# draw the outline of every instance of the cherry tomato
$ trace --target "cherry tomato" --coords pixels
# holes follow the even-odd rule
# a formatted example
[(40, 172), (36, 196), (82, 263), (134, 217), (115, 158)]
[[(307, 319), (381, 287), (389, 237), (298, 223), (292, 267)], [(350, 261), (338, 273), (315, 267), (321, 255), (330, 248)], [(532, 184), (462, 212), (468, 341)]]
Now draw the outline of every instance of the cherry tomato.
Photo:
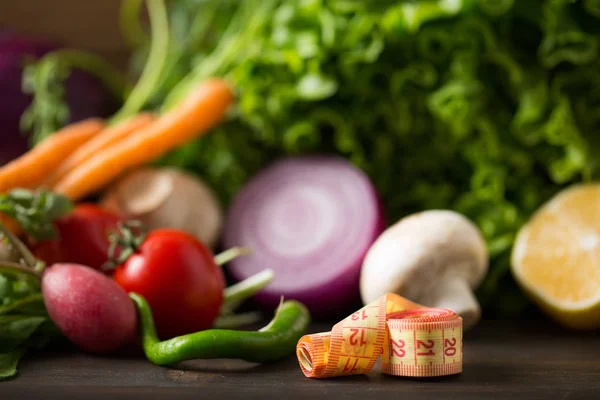
[(193, 236), (185, 232), (168, 229), (159, 229), (150, 232), (143, 242), (127, 260), (116, 268), (114, 275), (115, 281), (128, 292), (135, 292), (145, 297), (151, 307), (159, 338), (165, 339), (211, 328), (220, 311), (223, 299), (225, 280), (220, 267), (215, 263), (213, 255), (210, 250)]
[(74, 263), (86, 265), (99, 270), (108, 261), (108, 250), (110, 245), (108, 235), (117, 230), (120, 217), (109, 211), (93, 204), (81, 203), (68, 215), (59, 219), (55, 223), (59, 236), (58, 238), (37, 243), (32, 245), (34, 254), (49, 265), (57, 263)]

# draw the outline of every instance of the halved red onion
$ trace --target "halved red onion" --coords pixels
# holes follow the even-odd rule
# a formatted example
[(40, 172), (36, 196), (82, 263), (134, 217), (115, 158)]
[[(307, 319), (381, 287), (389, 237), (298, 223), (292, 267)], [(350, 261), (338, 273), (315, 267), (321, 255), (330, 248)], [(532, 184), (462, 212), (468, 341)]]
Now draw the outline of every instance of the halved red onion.
[(359, 279), (362, 262), (368, 249), (384, 229), (383, 212), (374, 186), (366, 174), (341, 157), (320, 155), (290, 158), (278, 161), (258, 174), (241, 190), (230, 208), (224, 232), (225, 247), (246, 246), (253, 248), (253, 254), (236, 259), (229, 264), (228, 271), (234, 280), (245, 279), (267, 268), (274, 269), (275, 279), (254, 298), (264, 306), (274, 308), (282, 297), (302, 301), (316, 317), (332, 316), (355, 307), (359, 294)]

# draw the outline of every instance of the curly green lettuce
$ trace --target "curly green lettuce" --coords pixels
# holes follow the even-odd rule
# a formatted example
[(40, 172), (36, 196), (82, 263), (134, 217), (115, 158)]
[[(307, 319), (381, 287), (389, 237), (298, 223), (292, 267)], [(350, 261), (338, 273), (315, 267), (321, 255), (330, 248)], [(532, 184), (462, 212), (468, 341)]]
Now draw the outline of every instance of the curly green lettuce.
[(560, 189), (571, 183), (593, 179), (598, 170), (595, 133), (600, 129), (599, 1), (568, 0), (441, 0), (437, 1), (359, 0), (175, 0), (170, 3), (169, 18), (178, 46), (171, 49), (174, 59), (154, 97), (154, 104), (165, 110), (176, 105), (193, 83), (209, 76), (224, 76), (235, 84), (240, 98), (232, 118), (210, 135), (165, 157), (160, 163), (180, 166), (204, 176), (227, 203), (255, 173), (277, 157), (320, 151), (344, 155), (370, 175), (380, 191), (392, 222), (413, 211), (435, 208), (455, 209), (473, 219), (485, 234), (492, 259), (492, 268), (477, 295), (489, 313), (515, 314), (526, 304), (508, 273), (509, 257), (515, 234), (536, 208)]

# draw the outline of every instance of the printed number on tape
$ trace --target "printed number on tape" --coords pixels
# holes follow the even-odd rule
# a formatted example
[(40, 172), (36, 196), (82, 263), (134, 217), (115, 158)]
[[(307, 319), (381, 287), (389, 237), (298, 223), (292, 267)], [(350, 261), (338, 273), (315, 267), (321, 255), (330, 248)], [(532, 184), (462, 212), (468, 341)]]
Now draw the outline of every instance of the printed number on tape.
[(448, 375), (462, 373), (462, 318), (450, 310), (424, 307), (393, 294), (387, 294), (336, 324), (330, 332), (307, 335), (301, 338), (297, 346), (297, 354), (301, 369), (306, 376), (312, 378), (325, 378), (337, 376), (367, 374), (381, 355), (382, 373), (399, 376), (427, 377)]

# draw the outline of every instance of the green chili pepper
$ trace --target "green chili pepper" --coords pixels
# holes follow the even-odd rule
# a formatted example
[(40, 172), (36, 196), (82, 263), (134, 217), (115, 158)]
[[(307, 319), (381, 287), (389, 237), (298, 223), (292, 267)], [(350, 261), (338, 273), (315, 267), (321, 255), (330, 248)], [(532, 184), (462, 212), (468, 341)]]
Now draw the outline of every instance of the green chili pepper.
[(283, 302), (277, 309), (274, 317), (268, 325), (258, 331), (242, 331), (218, 329), (211, 329), (173, 338), (163, 341), (159, 341), (156, 332), (151, 309), (144, 297), (135, 293), (130, 293), (131, 298), (137, 306), (139, 313), (143, 346), (146, 357), (155, 364), (160, 365), (172, 364), (186, 360), (223, 358), (234, 359), (263, 363), (275, 361), (295, 352), (298, 340), (306, 333), (310, 320), (310, 315), (306, 307), (301, 303), (292, 300)]

